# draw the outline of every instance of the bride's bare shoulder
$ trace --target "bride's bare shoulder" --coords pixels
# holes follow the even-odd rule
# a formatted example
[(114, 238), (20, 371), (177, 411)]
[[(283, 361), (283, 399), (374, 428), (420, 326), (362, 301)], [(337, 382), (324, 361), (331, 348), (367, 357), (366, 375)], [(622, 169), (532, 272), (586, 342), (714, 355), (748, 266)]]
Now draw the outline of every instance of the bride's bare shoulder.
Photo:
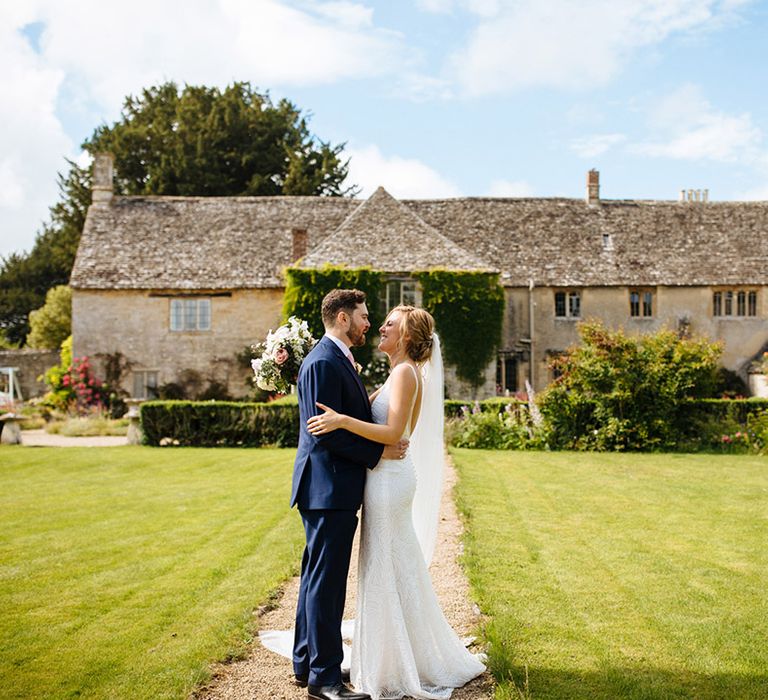
[(418, 386), (418, 370), (412, 365), (406, 362), (402, 362), (392, 369), (390, 376), (392, 382), (402, 386), (407, 387), (412, 390)]

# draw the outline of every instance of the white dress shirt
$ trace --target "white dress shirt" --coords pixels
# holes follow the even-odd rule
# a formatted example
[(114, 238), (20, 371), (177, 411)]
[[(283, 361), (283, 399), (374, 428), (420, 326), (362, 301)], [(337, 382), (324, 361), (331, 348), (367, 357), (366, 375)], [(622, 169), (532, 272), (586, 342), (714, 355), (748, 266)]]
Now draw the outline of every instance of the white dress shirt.
[(349, 347), (339, 339), (331, 334), (325, 333), (325, 336), (335, 343), (347, 358), (354, 366), (355, 362), (354, 357), (349, 349)]

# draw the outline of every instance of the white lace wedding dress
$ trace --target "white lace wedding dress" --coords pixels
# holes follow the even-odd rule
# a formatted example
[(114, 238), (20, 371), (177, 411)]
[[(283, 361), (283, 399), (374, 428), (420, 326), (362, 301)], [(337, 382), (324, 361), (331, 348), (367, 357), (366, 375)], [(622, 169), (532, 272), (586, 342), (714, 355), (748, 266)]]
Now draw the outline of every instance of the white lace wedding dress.
[[(409, 697), (442, 700), (450, 697), (453, 689), (462, 686), (485, 670), (483, 663), (467, 649), (448, 623), (440, 608), (414, 528), (412, 517), (412, 504), (416, 487), (416, 471), (408, 452), (403, 460), (383, 460), (368, 473), (365, 487), (358, 572), (357, 609), (353, 638), (351, 662), (351, 680), (356, 689), (370, 694), (374, 699)], [(389, 402), (389, 379), (372, 404), (373, 422), (386, 424)], [(410, 437), (410, 429), (406, 428), (405, 437)]]

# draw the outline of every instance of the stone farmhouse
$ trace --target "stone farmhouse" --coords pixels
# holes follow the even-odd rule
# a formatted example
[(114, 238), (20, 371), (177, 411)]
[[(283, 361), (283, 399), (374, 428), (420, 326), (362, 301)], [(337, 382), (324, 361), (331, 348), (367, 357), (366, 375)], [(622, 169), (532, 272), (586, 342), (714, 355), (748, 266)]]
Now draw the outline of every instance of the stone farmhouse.
[(93, 196), (72, 275), (74, 352), (105, 363), (119, 354), (126, 367), (123, 388), (136, 398), (151, 397), (158, 386), (191, 375), (225, 385), (233, 396), (245, 394), (247, 373), (235, 357), (281, 322), (285, 266), (319, 267), (327, 263), (378, 269), (389, 274), (383, 306), (420, 302), (420, 291), (410, 272), (432, 268), (498, 271), (506, 295), (503, 337), (497, 360), (487, 368), (485, 384), (475, 390), (448, 376), (449, 393), (458, 398), (481, 397), (524, 390), (526, 379), (539, 391), (552, 380), (551, 359), (577, 341), (576, 321), (593, 318), (635, 334), (667, 328), (724, 342), (723, 364), (746, 380), (750, 365), (768, 346), (768, 202), (714, 202), (688, 191), (677, 201), (601, 200), (597, 171), (588, 172), (586, 198), (469, 198), (398, 201), (380, 187), (368, 200), (310, 197), (113, 197), (111, 158), (101, 154), (96, 161)]

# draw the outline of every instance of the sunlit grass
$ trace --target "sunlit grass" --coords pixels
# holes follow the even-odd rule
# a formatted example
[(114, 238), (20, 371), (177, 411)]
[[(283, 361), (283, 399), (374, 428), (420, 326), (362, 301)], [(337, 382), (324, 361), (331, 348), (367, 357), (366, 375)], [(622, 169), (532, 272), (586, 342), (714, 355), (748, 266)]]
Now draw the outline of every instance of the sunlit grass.
[(498, 681), (497, 698), (756, 698), (768, 695), (768, 461), (765, 457), (693, 455), (498, 452), (453, 450), (460, 474), (459, 503), (468, 520), (466, 563), (476, 596), (490, 621), (485, 630), (490, 647), (490, 665)]
[(4, 448), (0, 452), (0, 696), (12, 698), (182, 698), (207, 676), (209, 663), (242, 652), (253, 631), (253, 611), (297, 565), (302, 541), (300, 518), (288, 508), (293, 450), (157, 449), (134, 447), (99, 449)]

